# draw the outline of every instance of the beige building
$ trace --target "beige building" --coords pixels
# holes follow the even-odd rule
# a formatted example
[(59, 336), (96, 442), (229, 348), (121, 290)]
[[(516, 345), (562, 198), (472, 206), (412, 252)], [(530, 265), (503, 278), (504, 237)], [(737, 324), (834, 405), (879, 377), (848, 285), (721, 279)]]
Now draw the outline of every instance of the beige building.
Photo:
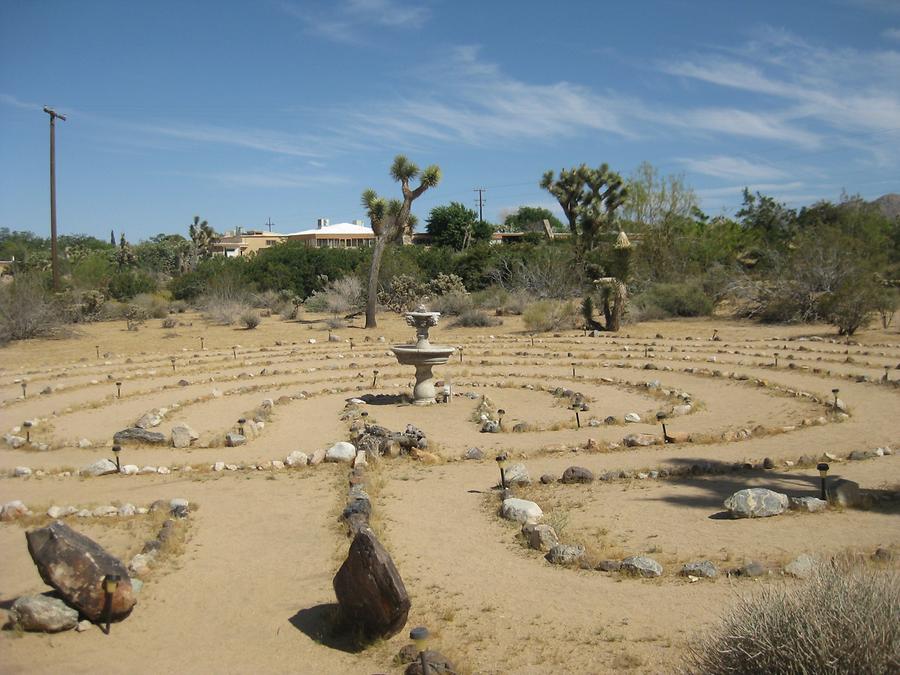
[(228, 233), (218, 239), (213, 245), (213, 254), (228, 257), (235, 257), (254, 254), (261, 250), (285, 241), (286, 235), (282, 234), (252, 230), (244, 232), (238, 227), (233, 233)]

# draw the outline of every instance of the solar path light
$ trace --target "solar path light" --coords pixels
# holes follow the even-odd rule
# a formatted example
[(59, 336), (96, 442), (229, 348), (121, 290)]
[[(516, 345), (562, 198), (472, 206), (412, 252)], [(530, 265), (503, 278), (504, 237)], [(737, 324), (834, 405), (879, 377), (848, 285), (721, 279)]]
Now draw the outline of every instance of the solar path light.
[(508, 464), (508, 454), (504, 452), (499, 455), (495, 458), (498, 465), (500, 471), (501, 481), (501, 489), (505, 491), (507, 488), (505, 474), (505, 470)]
[(427, 675), (428, 671), (428, 666), (425, 653), (427, 648), (427, 645), (430, 634), (427, 628), (422, 625), (411, 630), (409, 635), (415, 644), (419, 652), (419, 657), (422, 675)]
[(664, 444), (669, 443), (669, 438), (667, 435), (665, 421), (668, 417), (667, 413), (661, 411), (656, 413), (656, 417), (657, 421), (661, 424), (663, 435), (663, 440)]
[(819, 473), (821, 481), (821, 499), (826, 500), (827, 498), (827, 492), (826, 488), (827, 478), (827, 474), (830, 468), (828, 463), (821, 463), (817, 464), (817, 469)]
[(109, 574), (104, 577), (103, 586), (105, 597), (106, 619), (106, 624), (105, 633), (109, 636), (112, 611), (112, 599), (121, 579), (120, 574)]
[(117, 471), (121, 471), (120, 459), (121, 445), (115, 443), (112, 447), (112, 451), (114, 454)]
[(30, 420), (23, 421), (23, 427), (25, 428), (26, 436), (26, 441), (29, 445), (32, 442), (30, 437), (31, 431), (33, 424)]
[(121, 399), (121, 393), (122, 381), (117, 381), (115, 382), (117, 389), (117, 398)]

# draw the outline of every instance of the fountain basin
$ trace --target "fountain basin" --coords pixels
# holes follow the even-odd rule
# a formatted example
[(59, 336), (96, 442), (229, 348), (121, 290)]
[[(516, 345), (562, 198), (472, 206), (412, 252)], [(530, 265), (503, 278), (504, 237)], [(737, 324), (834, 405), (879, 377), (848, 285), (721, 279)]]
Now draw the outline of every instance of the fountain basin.
[(416, 370), (416, 382), (413, 392), (413, 405), (429, 405), (436, 402), (436, 394), (434, 385), (433, 366), (445, 364), (451, 354), (455, 351), (454, 347), (435, 345), (421, 346), (417, 344), (405, 344), (391, 347), (399, 363), (403, 365), (413, 365)]

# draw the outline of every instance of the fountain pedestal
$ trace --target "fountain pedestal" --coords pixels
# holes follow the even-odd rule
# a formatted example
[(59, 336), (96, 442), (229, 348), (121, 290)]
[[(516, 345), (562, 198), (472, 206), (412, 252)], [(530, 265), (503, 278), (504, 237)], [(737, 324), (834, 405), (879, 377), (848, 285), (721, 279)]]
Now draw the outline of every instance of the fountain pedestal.
[(428, 336), (429, 328), (435, 326), (441, 313), (436, 312), (428, 312), (422, 306), (417, 311), (404, 314), (409, 325), (415, 327), (417, 340), (416, 344), (395, 345), (391, 348), (401, 365), (413, 365), (416, 370), (416, 383), (413, 390), (413, 405), (429, 405), (436, 402), (435, 396), (434, 377), (432, 369), (435, 365), (442, 365), (448, 361), (450, 355), (455, 351), (453, 347), (429, 344)]

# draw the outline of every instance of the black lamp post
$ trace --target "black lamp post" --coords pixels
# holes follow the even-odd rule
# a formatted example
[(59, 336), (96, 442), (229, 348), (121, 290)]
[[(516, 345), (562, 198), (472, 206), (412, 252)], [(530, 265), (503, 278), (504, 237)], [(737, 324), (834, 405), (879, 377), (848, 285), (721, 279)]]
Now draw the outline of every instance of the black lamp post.
[(502, 409), (502, 408), (497, 410), (498, 418), (499, 418), (498, 423), (501, 430), (501, 432), (503, 428), (502, 426), (503, 418), (506, 413), (505, 409)]
[(883, 379), (885, 383), (889, 383), (889, 375), (890, 367), (891, 366), (887, 365), (883, 367), (885, 372)]
[(21, 384), (21, 386), (23, 394), (23, 399), (28, 397), (27, 396), (27, 382), (23, 381)]
[(350, 346), (350, 350), (353, 351), (354, 349), (354, 343), (353, 338), (350, 338), (349, 341)]
[(664, 444), (669, 443), (669, 438), (667, 435), (665, 420), (667, 417), (667, 413), (661, 411), (656, 414), (656, 418), (661, 425), (663, 434), (663, 440)]
[(530, 336), (531, 344), (532, 348), (534, 345), (534, 335), (532, 334)]
[(172, 366), (173, 374), (176, 370), (176, 357), (170, 357), (170, 361)]
[(459, 362), (462, 363), (463, 361), (463, 348), (461, 345), (459, 348)]
[(33, 424), (30, 420), (23, 421), (23, 426), (26, 432), (26, 441), (29, 445), (31, 441), (30, 437), (31, 429)]
[(572, 362), (572, 377), (575, 378), (576, 376), (576, 363), (574, 362)]
[(821, 481), (821, 499), (826, 500), (827, 498), (826, 484), (827, 478), (827, 474), (829, 470), (829, 464), (824, 462), (817, 465)]
[(112, 445), (112, 450), (114, 454), (117, 471), (121, 472), (120, 459), (121, 446), (117, 444)]
[(834, 388), (830, 391), (832, 391), (834, 398), (834, 402), (833, 406), (836, 411), (838, 408), (838, 398), (839, 390), (838, 388)]
[(571, 407), (575, 413), (576, 419), (576, 424), (578, 429), (582, 428), (581, 427), (580, 420), (580, 415), (579, 413), (581, 409), (581, 404), (573, 403)]
[(232, 346), (233, 354), (234, 359), (236, 359), (236, 346)]
[(774, 364), (777, 369), (778, 366), (778, 355), (776, 352), (774, 355)]
[(108, 636), (110, 633), (110, 629), (112, 610), (112, 602), (113, 596), (121, 580), (120, 574), (109, 574), (104, 577), (103, 583), (105, 598), (106, 627), (105, 632)]
[(507, 465), (508, 461), (508, 454), (504, 452), (496, 457), (496, 461), (499, 467), (501, 479), (501, 488), (504, 492), (507, 488), (505, 474), (505, 469)]
[(122, 383), (121, 381), (117, 381), (115, 382), (117, 389), (117, 398), (121, 398), (121, 391)]
[(241, 436), (244, 436), (244, 426), (246, 422), (246, 419), (242, 417), (238, 419), (238, 424), (239, 432)]
[(411, 629), (409, 636), (411, 640), (415, 643), (416, 647), (419, 651), (419, 657), (422, 675), (427, 675), (428, 671), (428, 666), (425, 654), (428, 640), (430, 636), (428, 629), (422, 626)]
[(372, 385), (373, 389), (376, 385), (377, 379), (379, 372), (376, 368), (373, 371), (373, 383)]
[(203, 336), (199, 336), (200, 343), (201, 347), (201, 351), (205, 349), (205, 339)]
[(95, 345), (95, 348), (96, 356), (98, 359), (100, 358), (99, 345)]

